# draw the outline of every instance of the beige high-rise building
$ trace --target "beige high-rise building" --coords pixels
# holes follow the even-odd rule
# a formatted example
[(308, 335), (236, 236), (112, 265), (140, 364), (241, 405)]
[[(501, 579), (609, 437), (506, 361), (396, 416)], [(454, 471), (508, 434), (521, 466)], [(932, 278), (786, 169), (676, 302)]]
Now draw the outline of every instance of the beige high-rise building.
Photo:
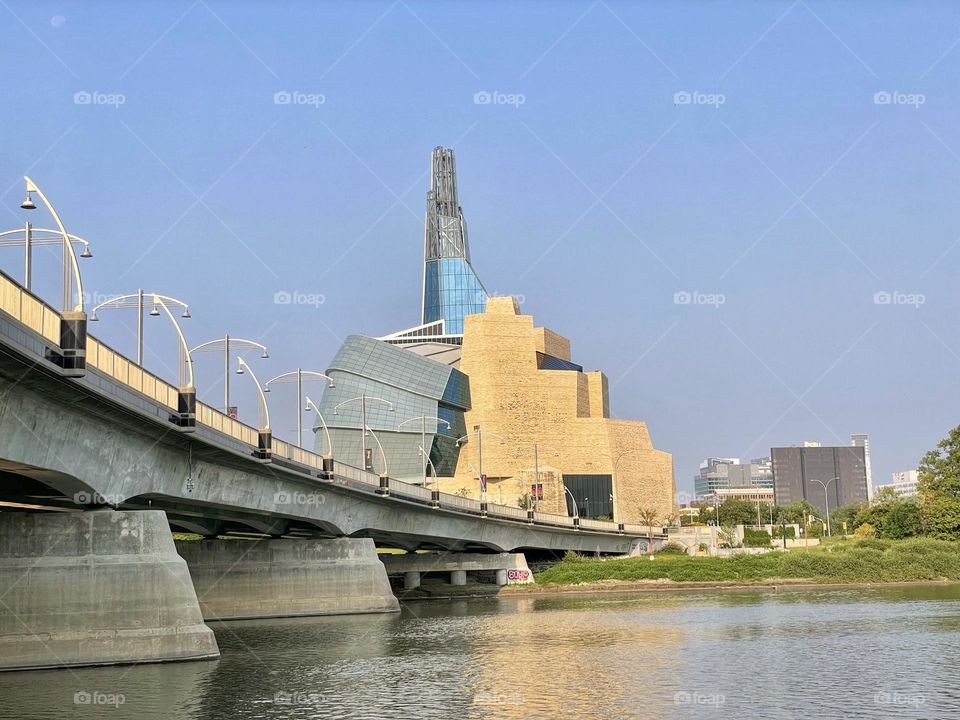
[(545, 512), (567, 514), (567, 487), (584, 518), (612, 514), (616, 521), (640, 524), (642, 510), (653, 509), (661, 522), (676, 512), (672, 455), (653, 447), (645, 422), (610, 418), (607, 377), (600, 371), (585, 372), (571, 361), (570, 341), (549, 329), (535, 327), (531, 315), (522, 315), (513, 297), (489, 297), (483, 313), (465, 316), (460, 370), (470, 378), (470, 408), (465, 414), (467, 437), (460, 450), (454, 477), (442, 480), (442, 489), (479, 498), (482, 451), (482, 474), (486, 477), (488, 501), (513, 505), (534, 494), (537, 465), (542, 488), (539, 506)]

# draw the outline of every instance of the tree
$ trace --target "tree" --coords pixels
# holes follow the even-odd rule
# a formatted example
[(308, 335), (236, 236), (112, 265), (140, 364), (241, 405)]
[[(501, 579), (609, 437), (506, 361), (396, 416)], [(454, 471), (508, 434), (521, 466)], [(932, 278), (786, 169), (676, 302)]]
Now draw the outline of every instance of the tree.
[(880, 487), (874, 494), (872, 502), (875, 504), (880, 504), (897, 501), (901, 497), (893, 487)]
[(719, 512), (720, 521), (724, 526), (747, 525), (752, 525), (756, 523), (756, 508), (755, 504), (745, 500), (732, 498), (728, 498), (720, 505)]
[(517, 503), (519, 508), (525, 510), (533, 510), (536, 506), (536, 500), (531, 493), (524, 493), (520, 498), (519, 496)]
[(804, 513), (808, 516), (819, 516), (821, 511), (805, 500), (801, 500), (782, 507), (778, 508), (780, 514), (787, 524), (798, 524), (802, 526), (804, 521)]
[(864, 523), (857, 527), (853, 534), (855, 538), (861, 539), (866, 538), (872, 538), (876, 536), (875, 528), (869, 523)]
[(919, 466), (919, 511), (921, 527), (925, 533), (937, 538), (953, 540), (960, 539), (960, 427), (956, 427), (938, 444), (937, 448), (928, 452), (923, 458)]
[(851, 503), (837, 508), (832, 512), (830, 517), (831, 523), (831, 529), (834, 534), (842, 531), (846, 522), (846, 532), (852, 532), (857, 526), (856, 519), (861, 510), (865, 507), (865, 503)]
[(652, 556), (653, 554), (653, 528), (657, 521), (659, 515), (656, 509), (652, 508), (646, 508), (642, 507), (639, 511), (639, 515), (642, 522), (648, 529), (648, 554)]
[(922, 530), (919, 505), (914, 498), (905, 498), (895, 495), (892, 498), (886, 494), (880, 501), (862, 509), (857, 513), (854, 523), (856, 527), (867, 523), (875, 529), (876, 537), (884, 539), (900, 539), (921, 534)]

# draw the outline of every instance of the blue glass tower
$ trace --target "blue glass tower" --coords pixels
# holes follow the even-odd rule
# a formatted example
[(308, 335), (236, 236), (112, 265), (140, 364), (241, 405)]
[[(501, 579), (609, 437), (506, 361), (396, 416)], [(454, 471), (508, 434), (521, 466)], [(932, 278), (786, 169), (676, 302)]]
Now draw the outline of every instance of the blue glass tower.
[(427, 197), (425, 228), (422, 321), (423, 326), (443, 321), (443, 335), (462, 335), (464, 317), (469, 314), (482, 313), (486, 305), (487, 293), (471, 265), (466, 226), (458, 199), (454, 150), (437, 146), (432, 153), (431, 187)]

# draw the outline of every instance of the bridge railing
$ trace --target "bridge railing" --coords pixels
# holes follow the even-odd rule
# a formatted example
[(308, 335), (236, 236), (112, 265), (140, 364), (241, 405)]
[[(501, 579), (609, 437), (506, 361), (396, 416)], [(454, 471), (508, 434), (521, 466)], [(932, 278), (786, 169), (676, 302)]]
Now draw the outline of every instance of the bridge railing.
[(86, 359), (87, 367), (91, 367), (143, 394), (174, 412), (177, 408), (178, 392), (176, 388), (140, 367), (95, 338), (87, 336)]
[(5, 274), (0, 273), (0, 310), (2, 310), (53, 344), (59, 347), (60, 341), (61, 318), (58, 312), (25, 289)]
[(196, 416), (197, 422), (254, 447), (258, 446), (258, 432), (255, 428), (245, 425), (205, 404), (196, 402)]

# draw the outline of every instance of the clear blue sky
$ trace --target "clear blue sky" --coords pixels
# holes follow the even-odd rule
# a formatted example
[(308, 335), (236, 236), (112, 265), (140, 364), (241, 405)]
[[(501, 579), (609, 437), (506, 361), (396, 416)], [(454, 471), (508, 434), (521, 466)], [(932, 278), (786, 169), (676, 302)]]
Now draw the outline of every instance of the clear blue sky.
[[(0, 65), (4, 68), (0, 189), (7, 226), (22, 224), (20, 176), (28, 172), (51, 197), (71, 231), (94, 242), (95, 258), (83, 265), (88, 292), (101, 295), (145, 288), (187, 299), (195, 316), (185, 327), (194, 344), (227, 331), (268, 343), (273, 359), (254, 364), (264, 378), (300, 365), (322, 370), (347, 333), (383, 334), (418, 322), (424, 197), (431, 148), (454, 145), (475, 266), (491, 293), (523, 295), (525, 312), (572, 339), (576, 361), (609, 374), (613, 414), (647, 421), (656, 446), (674, 453), (678, 487), (685, 489), (703, 456), (766, 456), (770, 447), (813, 439), (847, 445), (850, 432), (871, 433), (875, 483), (914, 465), (960, 418), (960, 298), (957, 291), (960, 242), (960, 6), (951, 2), (562, 3), (25, 2), (1, 0)], [(148, 327), (148, 365), (172, 380), (176, 345), (160, 320)], [(113, 312), (93, 331), (126, 353), (133, 353), (133, 314)], [(213, 356), (196, 361), (201, 398), (218, 404), (222, 371)], [(289, 438), (295, 410), (290, 389), (273, 395), (276, 432)], [(38, 259), (38, 289), (56, 299), (56, 257)], [(243, 419), (255, 422), (255, 401), (247, 378), (234, 381)], [(277, 291), (323, 294), (320, 306), (273, 304)], [(676, 292), (722, 294), (722, 306), (676, 304)], [(922, 294), (923, 305), (875, 304), (875, 292)], [(521, 104), (474, 104), (480, 90), (524, 96)], [(323, 104), (275, 104), (278, 91), (323, 96)], [(0, 257), (0, 267), (19, 278), (22, 259), (9, 248)], [(888, 105), (873, 100), (883, 91), (896, 94)], [(674, 103), (683, 91), (704, 102)]]

